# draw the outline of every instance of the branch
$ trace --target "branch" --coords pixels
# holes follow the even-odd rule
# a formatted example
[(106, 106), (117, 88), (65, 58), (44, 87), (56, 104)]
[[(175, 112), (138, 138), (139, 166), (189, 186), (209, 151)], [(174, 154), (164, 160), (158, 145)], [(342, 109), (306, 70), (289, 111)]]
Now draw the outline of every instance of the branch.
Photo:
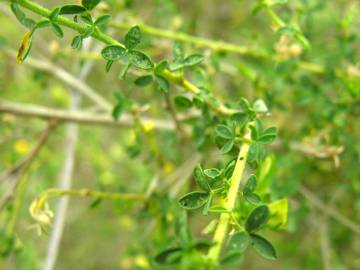
[(175, 110), (171, 101), (170, 95), (169, 93), (165, 93), (164, 96), (166, 104), (166, 108), (169, 112), (173, 120), (174, 124), (182, 137), (184, 137), (186, 136), (186, 132), (182, 126), (181, 121), (180, 123), (179, 118)]
[[(15, 170), (10, 171), (10, 175), (14, 177), (13, 185), (9, 192), (6, 194), (0, 203), (0, 211), (13, 197), (18, 188), (25, 185), (24, 178), (30, 167), (33, 162), (38, 155), (40, 151), (45, 144), (51, 132), (53, 131), (57, 124), (53, 121), (49, 121), (47, 128), (41, 133), (38, 141), (28, 156), (21, 162), (19, 166), (16, 166)], [(14, 228), (16, 220), (20, 210), (23, 192), (24, 192), (24, 188), (21, 188), (21, 193), (17, 196), (20, 197), (16, 200), (14, 208), (15, 208), (13, 216), (9, 224), (9, 231), (12, 232)]]
[[(50, 73), (73, 88), (75, 90), (82, 94), (88, 98), (104, 110), (107, 111), (111, 111), (112, 105), (88, 85), (82, 81), (75, 77), (64, 69), (55, 65), (49, 61), (37, 59), (32, 57), (28, 57), (24, 64), (37, 69)], [(7, 54), (14, 55), (17, 53), (13, 50), (6, 50)]]
[(346, 217), (344, 216), (334, 209), (329, 207), (323, 202), (314, 194), (304, 186), (300, 186), (298, 190), (300, 194), (304, 196), (311, 204), (320, 210), (325, 214), (333, 218), (343, 225), (345, 226), (354, 232), (358, 234), (360, 234), (360, 226)]
[[(45, 8), (42, 6), (31, 1), (25, 0), (17, 0), (17, 3), (27, 9), (44, 17), (50, 18), (49, 17), (51, 13), (50, 9)], [(63, 16), (58, 16), (55, 21), (59, 24), (67, 27), (77, 31), (77, 32), (82, 33), (86, 32), (87, 28), (86, 26), (83, 26)], [(94, 32), (90, 35), (93, 37), (105, 43), (110, 44), (119, 45), (123, 47), (125, 47), (123, 45), (116, 40), (100, 31), (97, 27)]]
[[(150, 26), (143, 23), (138, 23), (139, 26), (144, 33), (151, 35), (165, 38), (181, 42), (189, 43), (199, 47), (203, 47), (208, 48), (215, 51), (224, 52), (229, 52), (238, 54), (243, 55), (247, 55), (257, 57), (264, 57), (264, 54), (254, 50), (246, 46), (242, 46), (222, 41), (215, 41), (210, 39), (189, 35), (185, 33), (181, 33), (167, 30)], [(133, 25), (129, 23), (119, 22), (113, 22), (108, 25), (118, 29), (127, 30), (133, 26)]]
[[(181, 33), (159, 28), (154, 27), (146, 24), (142, 22), (137, 23), (143, 32), (153, 36), (162, 37), (168, 39), (187, 43), (192, 44), (201, 48), (208, 48), (214, 51), (219, 52), (226, 52), (253, 57), (256, 58), (273, 60), (274, 61), (279, 61), (278, 57), (267, 54), (265, 51), (259, 51), (254, 49), (247, 46), (243, 46), (227, 42), (221, 41), (215, 41), (211, 39), (204, 38), (191, 35), (185, 33)], [(325, 69), (322, 65), (314, 63), (303, 61), (298, 61), (296, 64), (299, 68), (312, 73), (319, 75), (325, 75)], [(132, 24), (124, 22), (111, 22), (109, 25), (117, 29), (126, 30), (133, 26)], [(336, 75), (340, 78), (341, 73), (338, 69)]]
[[(199, 88), (191, 83), (182, 76), (184, 75), (179, 76), (175, 75), (170, 71), (165, 69), (162, 73), (167, 79), (178, 85), (182, 87), (189, 92), (194, 94), (202, 92)], [(18, 4), (27, 9), (37, 14), (49, 18), (51, 11), (31, 1), (27, 0), (18, 0)], [(109, 45), (116, 45), (124, 47), (124, 45), (111, 37), (103, 33), (96, 27), (95, 30), (91, 35), (92, 37)], [(56, 22), (61, 25), (65, 26), (78, 32), (82, 33), (86, 31), (86, 28), (68, 19), (63, 16), (59, 16), (56, 18)], [(219, 113), (226, 115), (230, 115), (237, 111), (232, 110), (221, 104), (219, 106), (215, 105), (209, 104), (210, 107)], [(76, 83), (72, 86), (76, 87)]]
[[(98, 114), (76, 111), (71, 111), (58, 109), (54, 109), (46, 107), (30, 104), (24, 104), (0, 100), (0, 112), (27, 117), (35, 117), (48, 120), (49, 119), (53, 119), (61, 121), (74, 122), (82, 124), (99, 125), (119, 127), (133, 127), (133, 117), (129, 114), (123, 114), (118, 121), (115, 121), (110, 115), (106, 114)], [(174, 130), (174, 124), (170, 121), (163, 120), (146, 117), (141, 117), (141, 121), (144, 123), (153, 123), (156, 129), (163, 130)]]
[[(54, 269), (58, 255), (58, 251), (63, 233), (69, 201), (69, 197), (64, 197), (59, 200), (56, 208), (54, 224), (49, 241), (48, 246), (47, 253), (43, 269), (46, 270), (50, 270)], [(58, 187), (64, 189), (70, 189), (72, 185), (72, 177), (74, 170), (76, 145), (78, 138), (78, 125), (74, 123), (68, 123), (66, 127), (65, 154), (63, 166), (60, 176)], [(71, 101), (70, 110), (73, 111), (78, 109), (82, 98), (79, 92), (71, 91)], [(93, 66), (93, 62), (87, 61), (80, 71), (79, 78), (80, 81), (85, 81)], [(89, 41), (88, 39), (83, 48), (86, 49), (90, 45)]]
[(251, 137), (250, 134), (250, 130), (246, 127), (246, 133), (244, 136), (244, 142), (242, 146), (238, 155), (237, 160), (234, 171), (230, 179), (230, 187), (225, 201), (223, 205), (228, 211), (221, 214), (213, 239), (215, 243), (210, 249), (208, 255), (212, 268), (218, 260), (221, 250), (224, 241), (227, 234), (228, 225), (231, 217), (231, 213), (235, 205), (237, 197), (238, 191), (244, 171), (250, 146)]

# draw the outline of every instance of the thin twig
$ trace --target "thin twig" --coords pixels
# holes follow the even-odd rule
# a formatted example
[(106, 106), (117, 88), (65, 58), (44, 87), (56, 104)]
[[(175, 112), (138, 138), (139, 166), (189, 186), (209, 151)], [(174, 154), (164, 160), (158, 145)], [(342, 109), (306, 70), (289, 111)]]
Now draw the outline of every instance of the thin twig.
[(184, 137), (185, 137), (187, 133), (186, 132), (184, 128), (183, 128), (175, 110), (172, 103), (170, 98), (170, 94), (168, 93), (167, 93), (163, 96), (165, 97), (166, 107), (168, 111), (169, 111), (171, 115), (175, 125), (177, 129), (183, 138)]
[(6, 204), (13, 198), (14, 194), (20, 183), (22, 179), (30, 167), (34, 160), (38, 155), (41, 149), (45, 144), (50, 134), (57, 125), (57, 121), (49, 121), (47, 126), (41, 133), (38, 141), (28, 156), (12, 170), (10, 176), (13, 180), (13, 184), (9, 191), (3, 198), (0, 203), (0, 212)]
[[(46, 270), (50, 270), (54, 269), (58, 255), (58, 252), (65, 224), (66, 215), (70, 198), (66, 196), (60, 199), (56, 207), (54, 223), (49, 241), (46, 258), (43, 269)], [(78, 125), (75, 123), (68, 123), (66, 127), (66, 132), (64, 160), (63, 168), (60, 174), (58, 187), (62, 189), (70, 189), (72, 185), (72, 177), (74, 169), (75, 159), (75, 152), (78, 135)], [(81, 96), (79, 92), (73, 90), (71, 94), (71, 102), (70, 109), (71, 111), (78, 110), (81, 102)], [(90, 72), (94, 62), (87, 61), (81, 69), (79, 76), (79, 80), (83, 82)], [(89, 39), (84, 44), (83, 48), (85, 51), (89, 44)]]
[[(110, 111), (112, 109), (112, 105), (100, 95), (93, 89), (85, 83), (68, 72), (64, 69), (50, 62), (51, 61), (37, 59), (33, 57), (28, 57), (24, 64), (42, 71), (47, 72), (51, 74), (59, 79), (94, 102), (96, 104), (102, 109), (106, 111)], [(13, 50), (7, 49), (6, 52), (12, 56), (17, 53)]]
[[(17, 103), (3, 100), (0, 100), (0, 112), (5, 112), (10, 114), (22, 116), (27, 117), (36, 117), (48, 120), (49, 119), (55, 119), (60, 121), (73, 122), (84, 124), (99, 125), (112, 126), (129, 127), (133, 127), (133, 118), (131, 115), (124, 113), (117, 122), (110, 115), (102, 113), (95, 113), (75, 111), (71, 111), (51, 108), (37, 105)], [(158, 119), (147, 117), (141, 117), (141, 123), (153, 123), (156, 129), (174, 130), (174, 124), (170, 121)]]
[(320, 210), (325, 214), (333, 218), (346, 227), (358, 234), (360, 234), (360, 226), (346, 217), (341, 214), (336, 210), (335, 209), (330, 207), (323, 202), (313, 193), (304, 186), (301, 185), (298, 190), (300, 194), (304, 196), (311, 204)]

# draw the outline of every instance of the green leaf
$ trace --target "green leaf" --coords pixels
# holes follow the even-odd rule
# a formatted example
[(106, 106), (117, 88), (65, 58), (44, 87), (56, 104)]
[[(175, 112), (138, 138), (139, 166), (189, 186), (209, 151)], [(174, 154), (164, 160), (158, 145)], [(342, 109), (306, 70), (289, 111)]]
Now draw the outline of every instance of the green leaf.
[(81, 1), (83, 8), (84, 6), (87, 10), (91, 10), (97, 6), (100, 2), (100, 0), (82, 0), (82, 3)]
[(269, 5), (271, 6), (281, 4), (285, 4), (289, 1), (287, 0), (270, 0), (272, 1), (268, 1)]
[(211, 168), (209, 169), (205, 169), (204, 172), (205, 175), (213, 179), (216, 178), (221, 175), (221, 171), (216, 168)]
[(51, 27), (53, 31), (59, 38), (63, 38), (64, 34), (61, 28), (58, 24), (52, 22), (51, 25)]
[(168, 93), (170, 86), (169, 82), (168, 81), (165, 77), (156, 74), (155, 77), (156, 81), (158, 85), (159, 89), (165, 93)]
[(308, 49), (310, 48), (310, 44), (307, 38), (300, 32), (296, 34), (295, 37), (298, 42), (304, 49)]
[(43, 19), (39, 21), (38, 21), (34, 27), (32, 31), (34, 32), (37, 29), (48, 27), (50, 25), (50, 21), (47, 19)]
[(195, 249), (201, 251), (206, 251), (212, 246), (215, 244), (213, 241), (205, 239), (201, 239), (193, 241), (192, 246), (191, 244), (191, 249)]
[(261, 199), (259, 195), (255, 193), (245, 193), (244, 196), (245, 200), (254, 205), (258, 205), (261, 201)]
[(282, 35), (295, 36), (296, 32), (296, 30), (292, 27), (287, 26), (283, 27), (280, 27), (277, 31), (276, 33), (280, 35)]
[(198, 54), (194, 54), (192, 55), (191, 55), (185, 58), (184, 62), (184, 66), (187, 66), (188, 67), (196, 65), (200, 63), (204, 60), (204, 57), (202, 55)]
[(277, 258), (276, 251), (272, 244), (267, 240), (261, 236), (260, 235), (252, 234), (251, 235), (251, 243), (252, 245), (255, 249), (258, 254), (265, 258), (270, 260), (274, 260)]
[(257, 141), (264, 144), (268, 144), (273, 142), (276, 139), (277, 135), (277, 128), (275, 127), (269, 127), (271, 128), (267, 128), (258, 139)]
[(201, 232), (201, 233), (206, 235), (208, 234), (212, 234), (216, 229), (218, 222), (218, 220), (216, 219), (212, 219), (214, 220), (211, 220)]
[(265, 6), (262, 1), (258, 3), (252, 8), (251, 14), (253, 15), (256, 15), (261, 9), (265, 7)]
[(193, 191), (195, 192), (191, 192), (183, 196), (179, 201), (180, 206), (184, 208), (184, 209), (191, 210), (197, 209), (203, 206), (207, 202), (208, 198), (208, 194), (207, 192)]
[(250, 104), (248, 100), (244, 98), (241, 98), (239, 102), (240, 107), (246, 112), (250, 110), (251, 108)]
[[(234, 266), (240, 263), (243, 257), (242, 258), (242, 253), (236, 252), (232, 252), (227, 254), (220, 259), (220, 263), (221, 267), (228, 267)], [(222, 269), (224, 268), (220, 268)]]
[(265, 149), (263, 144), (259, 143), (252, 143), (249, 150), (248, 161), (249, 163), (256, 162), (256, 163), (260, 163), (265, 156)]
[(25, 27), (29, 29), (33, 29), (33, 28), (36, 24), (36, 23), (33, 19), (27, 18), (25, 18), (22, 23)]
[(13, 2), (12, 2), (10, 6), (13, 13), (20, 23), (22, 23), (25, 18), (26, 18), (26, 14), (20, 9), (19, 5)]
[(90, 203), (89, 208), (93, 209), (100, 205), (103, 201), (103, 198), (99, 197), (95, 199)]
[(105, 66), (105, 68), (106, 72), (109, 72), (114, 62), (115, 61), (110, 60), (108, 61), (107, 62)]
[(21, 24), (28, 28), (29, 29), (33, 29), (36, 24), (37, 23), (33, 20), (29, 18), (27, 18), (25, 13), (20, 9), (19, 5), (15, 3), (11, 3), (11, 9), (14, 14)]
[(268, 106), (267, 108), (266, 103), (262, 100), (261, 99), (257, 99), (254, 103), (253, 105), (253, 109), (254, 109), (256, 113), (268, 113), (269, 111)]
[(245, 232), (240, 232), (238, 231), (231, 235), (228, 241), (226, 251), (229, 252), (236, 252), (243, 253), (246, 249), (248, 246), (250, 242), (250, 236)]
[(139, 77), (134, 81), (135, 85), (139, 86), (140, 87), (144, 87), (150, 84), (153, 80), (153, 76), (151, 75), (144, 75)]
[(93, 21), (91, 15), (88, 13), (84, 14), (83, 13), (80, 17), (81, 20), (85, 22), (85, 23), (89, 25), (93, 25)]
[(71, 46), (74, 49), (80, 49), (82, 46), (83, 39), (82, 36), (78, 35), (74, 37), (72, 41)]
[(243, 193), (246, 194), (254, 192), (256, 188), (257, 184), (257, 177), (253, 174), (251, 175), (250, 175), (246, 182), (245, 187), (244, 185)]
[(175, 105), (180, 108), (186, 109), (192, 107), (192, 101), (188, 98), (184, 96), (175, 96), (174, 99)]
[(86, 11), (86, 10), (83, 6), (77, 5), (66, 5), (62, 6), (59, 14), (62, 15), (67, 15), (80, 14)]
[(110, 61), (116, 61), (121, 59), (121, 57), (125, 55), (126, 51), (124, 48), (117, 45), (111, 45), (104, 48), (101, 53), (104, 59)]
[(49, 18), (51, 21), (55, 21), (60, 13), (61, 9), (60, 8), (56, 8), (50, 13)]
[(103, 15), (99, 17), (95, 20), (94, 25), (99, 26), (101, 26), (107, 24), (112, 18), (112, 16), (110, 15)]
[(170, 248), (163, 251), (157, 255), (155, 257), (155, 262), (161, 265), (173, 265), (179, 263), (182, 255), (182, 251), (183, 251), (181, 247), (176, 247), (174, 248)]
[(0, 231), (0, 257), (5, 258), (3, 257), (7, 257), (12, 251), (14, 251), (16, 243), (16, 239), (14, 235), (5, 231), (6, 230), (2, 229)]
[(234, 145), (234, 141), (232, 140), (228, 140), (221, 148), (220, 150), (222, 154), (226, 154), (231, 151)]
[(168, 64), (168, 61), (166, 60), (162, 60), (155, 66), (154, 73), (157, 75), (161, 75), (163, 70), (167, 68)]
[(265, 205), (261, 205), (263, 206), (259, 206), (252, 210), (246, 221), (245, 226), (246, 231), (251, 232), (255, 231), (261, 228), (261, 226), (265, 224), (267, 221), (269, 217), (270, 213), (269, 208)]
[(213, 199), (213, 195), (212, 193), (208, 193), (208, 197), (205, 205), (204, 206), (202, 213), (204, 215), (208, 215), (208, 212), (211, 205)]
[(87, 27), (85, 31), (82, 35), (83, 38), (89, 37), (94, 33), (95, 29), (96, 28), (92, 25), (88, 27)]
[(224, 174), (226, 178), (226, 179), (230, 179), (232, 175), (235, 168), (236, 162), (236, 160), (231, 160), (226, 166), (224, 170)]
[(233, 139), (235, 136), (235, 134), (233, 130), (229, 127), (225, 125), (221, 124), (219, 125), (217, 125), (215, 131), (217, 135), (223, 138), (228, 139)]
[(176, 71), (184, 68), (185, 67), (183, 61), (174, 61), (176, 62), (171, 62), (169, 65), (169, 69), (172, 71)]
[(182, 62), (184, 59), (184, 50), (182, 44), (178, 42), (175, 42), (173, 48), (172, 53), (175, 61), (173, 62), (178, 62), (176, 61)]
[(193, 174), (196, 182), (199, 187), (203, 190), (209, 192), (210, 190), (210, 188), (206, 177), (205, 174), (204, 174), (200, 164), (198, 164), (194, 169), (194, 170)]
[(179, 239), (182, 247), (189, 247), (192, 241), (192, 237), (190, 232), (188, 219), (186, 211), (181, 211), (177, 214), (175, 222), (175, 231), (176, 235)]
[(115, 120), (118, 120), (122, 113), (124, 109), (123, 104), (121, 103), (119, 103), (113, 108), (112, 115)]
[(130, 61), (134, 66), (138, 68), (147, 70), (152, 68), (153, 67), (153, 63), (150, 57), (145, 54), (142, 52), (136, 50), (132, 50), (128, 52), (128, 56)]
[(125, 65), (122, 69), (118, 77), (119, 77), (120, 80), (124, 80), (126, 77), (129, 69), (131, 65), (130, 63), (129, 63)]
[(258, 130), (256, 125), (251, 124), (250, 126), (249, 124), (250, 131), (251, 129), (251, 139), (255, 141), (257, 140), (258, 136)]
[(286, 223), (287, 225), (288, 213), (288, 199), (284, 198), (273, 202), (269, 204), (268, 205), (270, 212), (270, 217), (267, 223), (267, 226), (270, 226), (272, 229), (281, 230), (285, 229)]
[(140, 42), (141, 40), (141, 31), (139, 27), (140, 26), (134, 26), (128, 31), (125, 37), (125, 47), (130, 50), (134, 49)]

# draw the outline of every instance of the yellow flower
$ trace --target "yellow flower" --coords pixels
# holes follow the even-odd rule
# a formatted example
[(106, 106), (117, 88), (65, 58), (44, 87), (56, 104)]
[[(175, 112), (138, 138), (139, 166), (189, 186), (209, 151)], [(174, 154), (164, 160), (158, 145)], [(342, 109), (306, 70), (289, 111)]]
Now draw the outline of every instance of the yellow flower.
[(163, 170), (166, 175), (168, 175), (173, 172), (175, 167), (174, 166), (171, 162), (165, 162), (165, 164), (163, 166)]
[(148, 121), (143, 123), (143, 127), (145, 132), (149, 132), (153, 130), (155, 127), (155, 123), (151, 121)]
[(29, 143), (25, 140), (24, 139), (20, 139), (16, 141), (14, 145), (15, 152), (21, 154), (25, 154), (29, 152), (30, 151), (30, 147)]

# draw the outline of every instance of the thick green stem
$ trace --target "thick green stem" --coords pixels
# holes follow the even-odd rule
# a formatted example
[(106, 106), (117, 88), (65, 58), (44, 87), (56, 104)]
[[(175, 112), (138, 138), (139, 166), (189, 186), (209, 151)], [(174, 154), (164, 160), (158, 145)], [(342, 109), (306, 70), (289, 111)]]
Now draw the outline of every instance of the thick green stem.
[(244, 171), (250, 146), (250, 142), (251, 138), (249, 129), (247, 129), (244, 138), (244, 142), (239, 153), (234, 171), (230, 179), (231, 183), (228, 193), (223, 205), (229, 212), (221, 213), (218, 224), (213, 238), (215, 245), (211, 247), (209, 251), (208, 256), (212, 269), (214, 268), (217, 263), (221, 250), (222, 246), (227, 234), (228, 228), (229, 223), (231, 218), (231, 212), (233, 211), (236, 201), (239, 188)]

